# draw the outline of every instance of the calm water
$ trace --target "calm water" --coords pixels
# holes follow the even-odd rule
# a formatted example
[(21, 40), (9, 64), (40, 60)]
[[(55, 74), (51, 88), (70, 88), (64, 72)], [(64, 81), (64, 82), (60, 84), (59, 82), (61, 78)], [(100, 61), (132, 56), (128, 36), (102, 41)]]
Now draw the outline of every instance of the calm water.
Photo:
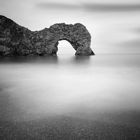
[(88, 57), (80, 57), (70, 56), (64, 55), (56, 57), (48, 57), (10, 58), (1, 59), (0, 70), (0, 119), (9, 120), (27, 120), (47, 117), (49, 116), (62, 115), (92, 119), (99, 117), (98, 114), (107, 113), (136, 111), (139, 112), (140, 110), (140, 89), (139, 85), (140, 81), (139, 77), (140, 75), (140, 55), (97, 55), (96, 56)]
[(92, 43), (92, 47), (96, 54), (95, 56), (87, 57), (74, 57), (75, 52), (69, 44), (65, 42), (60, 42), (58, 56), (56, 57), (27, 57), (5, 58), (0, 58), (0, 119), (13, 121), (14, 120), (20, 121), (33, 120), (40, 118), (45, 118), (58, 115), (95, 120), (95, 119), (108, 121), (108, 114), (119, 114), (119, 119), (122, 113), (124, 115), (123, 122), (131, 123), (135, 124), (135, 120), (139, 121), (133, 118), (139, 118), (140, 108), (140, 54), (140, 28), (138, 18), (139, 14), (134, 13), (128, 14), (116, 14), (114, 17), (112, 13), (110, 15), (106, 14), (102, 15), (100, 14), (94, 15), (94, 22), (90, 13), (88, 16), (92, 24), (87, 24), (90, 31), (93, 37)]

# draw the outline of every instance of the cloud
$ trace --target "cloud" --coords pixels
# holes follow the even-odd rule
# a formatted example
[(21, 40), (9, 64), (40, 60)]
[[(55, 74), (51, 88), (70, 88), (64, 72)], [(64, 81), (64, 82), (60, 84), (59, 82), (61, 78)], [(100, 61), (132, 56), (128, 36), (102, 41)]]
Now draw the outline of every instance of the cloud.
[(86, 3), (73, 4), (61, 3), (57, 3), (45, 2), (43, 3), (39, 3), (35, 6), (38, 8), (43, 9), (47, 9), (45, 10), (49, 9), (62, 10), (85, 10), (93, 12), (129, 12), (140, 11), (140, 4), (99, 4), (95, 3), (94, 5), (94, 3), (90, 4)]
[(80, 5), (69, 4), (65, 3), (52, 3), (46, 2), (48, 3), (44, 2), (46, 3), (38, 3), (36, 6), (41, 9), (57, 9), (61, 10), (59, 9), (66, 10), (64, 9), (69, 10), (70, 10), (82, 8)]
[(92, 11), (103, 12), (126, 12), (124, 11), (129, 12), (136, 11), (140, 11), (140, 4), (134, 5), (136, 4), (131, 5), (133, 4), (129, 5), (131, 4), (91, 4), (93, 5), (89, 4), (86, 4), (84, 7), (88, 10)]

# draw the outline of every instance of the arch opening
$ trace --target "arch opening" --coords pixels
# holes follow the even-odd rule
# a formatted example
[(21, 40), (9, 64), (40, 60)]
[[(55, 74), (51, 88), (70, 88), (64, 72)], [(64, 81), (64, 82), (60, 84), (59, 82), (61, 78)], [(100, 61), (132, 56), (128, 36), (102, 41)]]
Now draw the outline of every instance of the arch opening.
[(75, 54), (76, 50), (74, 49), (72, 45), (69, 41), (64, 39), (65, 40), (59, 40), (58, 43), (57, 47), (58, 49), (57, 55), (66, 55), (64, 54), (70, 55), (68, 54), (72, 55)]

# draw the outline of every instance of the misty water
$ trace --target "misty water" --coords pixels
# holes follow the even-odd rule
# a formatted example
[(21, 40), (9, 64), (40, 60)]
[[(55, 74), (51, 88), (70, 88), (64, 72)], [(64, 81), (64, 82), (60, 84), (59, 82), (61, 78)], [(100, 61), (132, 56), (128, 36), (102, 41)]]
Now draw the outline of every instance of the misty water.
[[(135, 114), (139, 116), (140, 110), (140, 55), (140, 21), (138, 21), (139, 14), (134, 13), (114, 14), (113, 13), (107, 14), (89, 14), (88, 17), (91, 22), (85, 21), (92, 36), (92, 43), (91, 47), (96, 55), (89, 57), (77, 57), (74, 55), (75, 51), (69, 43), (61, 41), (58, 47), (58, 55), (53, 57), (49, 56), (15, 57), (0, 58), (0, 120), (21, 121), (25, 121), (46, 118), (52, 116), (67, 116), (75, 118), (82, 118), (92, 120), (107, 121), (112, 119), (108, 119), (108, 114), (118, 114), (124, 116), (123, 121), (121, 122), (128, 121), (127, 123), (138, 121), (133, 118), (135, 118)], [(130, 119), (126, 119), (130, 114)]]

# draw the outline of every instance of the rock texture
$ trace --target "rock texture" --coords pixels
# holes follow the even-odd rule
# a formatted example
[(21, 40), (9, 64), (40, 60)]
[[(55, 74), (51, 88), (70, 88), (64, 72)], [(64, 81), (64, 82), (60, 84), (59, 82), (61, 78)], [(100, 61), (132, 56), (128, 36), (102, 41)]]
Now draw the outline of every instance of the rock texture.
[(71, 43), (71, 44), (76, 51), (75, 55), (92, 55), (94, 54), (90, 47), (91, 39), (91, 37), (88, 31), (85, 26), (79, 23), (73, 25), (71, 24), (59, 23), (61, 24), (55, 24), (51, 26), (42, 30), (38, 31), (31, 31), (28, 29), (17, 24), (13, 21), (11, 19), (7, 18), (4, 16), (0, 16), (0, 56), (14, 56), (19, 55), (17, 56), (36, 55), (56, 55), (56, 54), (58, 50), (58, 41), (62, 40), (66, 40)]

